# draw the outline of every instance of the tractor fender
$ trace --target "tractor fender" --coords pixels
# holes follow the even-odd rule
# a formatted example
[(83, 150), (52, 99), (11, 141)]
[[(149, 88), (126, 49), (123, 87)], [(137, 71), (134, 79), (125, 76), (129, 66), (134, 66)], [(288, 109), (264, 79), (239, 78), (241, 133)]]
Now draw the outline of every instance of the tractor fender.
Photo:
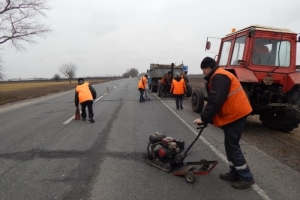
[(247, 82), (256, 83), (260, 82), (258, 80), (253, 72), (253, 71), (243, 68), (234, 68), (234, 69), (236, 76), (240, 82)]
[(288, 74), (287, 78), (286, 91), (290, 91), (293, 87), (295, 85), (300, 84), (300, 73), (298, 72), (295, 72)]

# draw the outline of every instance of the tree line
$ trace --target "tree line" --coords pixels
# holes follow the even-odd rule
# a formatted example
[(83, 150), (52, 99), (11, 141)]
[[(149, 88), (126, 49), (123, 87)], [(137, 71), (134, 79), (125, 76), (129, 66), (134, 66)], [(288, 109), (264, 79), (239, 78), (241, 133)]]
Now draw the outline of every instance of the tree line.
[[(47, 6), (48, 0), (0, 0), (0, 44), (2, 48), (5, 43), (13, 47), (17, 50), (26, 50), (22, 43), (36, 43), (35, 38), (38, 37), (44, 37), (52, 31), (48, 26), (44, 24), (39, 21), (40, 17), (46, 17), (45, 11), (50, 9), (48, 5)], [(73, 78), (76, 77), (76, 72), (78, 68), (76, 64), (70, 62), (60, 65), (59, 72), (68, 79), (70, 83)], [(138, 69), (132, 68), (126, 70), (126, 72), (121, 76), (125, 78), (138, 76)], [(5, 76), (4, 71), (5, 69), (1, 57), (0, 58), (0, 80), (4, 80)], [(60, 79), (60, 74), (56, 73), (53, 77), (54, 81)]]

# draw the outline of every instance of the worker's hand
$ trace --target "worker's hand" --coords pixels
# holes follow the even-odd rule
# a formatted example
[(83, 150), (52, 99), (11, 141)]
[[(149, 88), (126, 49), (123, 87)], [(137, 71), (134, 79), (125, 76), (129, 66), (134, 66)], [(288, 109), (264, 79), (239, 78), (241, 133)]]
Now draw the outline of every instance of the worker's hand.
[(194, 120), (194, 124), (198, 125), (203, 123), (201, 119), (199, 118), (198, 118)]

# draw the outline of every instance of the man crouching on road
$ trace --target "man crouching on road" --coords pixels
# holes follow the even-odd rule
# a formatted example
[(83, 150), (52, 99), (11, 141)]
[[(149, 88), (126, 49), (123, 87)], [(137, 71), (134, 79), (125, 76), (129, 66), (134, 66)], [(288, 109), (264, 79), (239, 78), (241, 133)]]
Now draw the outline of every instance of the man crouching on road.
[(93, 101), (96, 97), (97, 95), (95, 89), (87, 82), (85, 82), (83, 78), (79, 78), (78, 80), (78, 84), (75, 90), (75, 105), (77, 108), (80, 102), (81, 108), (81, 116), (83, 121), (86, 121), (87, 114), (86, 113), (86, 107), (88, 107), (89, 122), (93, 123), (95, 122), (93, 118), (94, 114), (93, 113)]
[(220, 179), (227, 181), (232, 181), (231, 185), (237, 189), (246, 189), (255, 183), (253, 176), (241, 150), (239, 143), (243, 129), (247, 119), (247, 116), (252, 112), (252, 108), (246, 95), (238, 79), (231, 73), (217, 66), (215, 60), (209, 57), (205, 57), (201, 63), (201, 68), (205, 76), (204, 78), (207, 82), (208, 96), (207, 104), (201, 114), (201, 119), (199, 118), (194, 120), (194, 124), (205, 123), (203, 124), (211, 123), (215, 126), (222, 128), (226, 139), (224, 140), (226, 153), (229, 165), (229, 173), (224, 173), (220, 174)]

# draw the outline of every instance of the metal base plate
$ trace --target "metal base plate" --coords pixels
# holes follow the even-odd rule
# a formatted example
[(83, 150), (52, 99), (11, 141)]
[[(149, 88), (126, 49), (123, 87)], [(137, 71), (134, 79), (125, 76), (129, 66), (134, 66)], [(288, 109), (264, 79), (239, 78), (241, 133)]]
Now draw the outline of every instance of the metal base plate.
[(168, 163), (163, 162), (156, 158), (157, 159), (150, 159), (148, 155), (146, 155), (142, 158), (146, 161), (145, 162), (149, 164), (166, 172), (170, 172), (174, 170), (179, 168), (179, 167), (183, 166), (183, 163), (179, 164), (175, 164), (175, 167), (174, 165), (172, 166)]

